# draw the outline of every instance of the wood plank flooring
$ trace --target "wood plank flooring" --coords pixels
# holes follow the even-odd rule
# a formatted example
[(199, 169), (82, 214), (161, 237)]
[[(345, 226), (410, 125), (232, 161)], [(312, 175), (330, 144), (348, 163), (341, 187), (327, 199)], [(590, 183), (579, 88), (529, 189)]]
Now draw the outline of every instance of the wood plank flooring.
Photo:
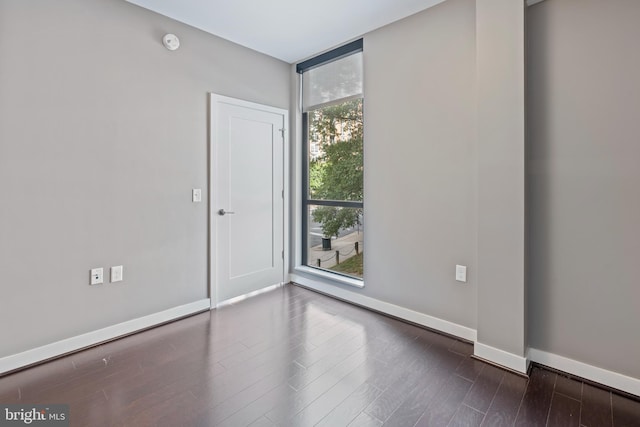
[(640, 402), (534, 367), (529, 380), (471, 358), (472, 345), (371, 312), (289, 284), (284, 287), (211, 312), (204, 313), (93, 348), (0, 379), (0, 404), (69, 404), (71, 426), (325, 426), (329, 427), (348, 426), (528, 426), (627, 427), (640, 426)]

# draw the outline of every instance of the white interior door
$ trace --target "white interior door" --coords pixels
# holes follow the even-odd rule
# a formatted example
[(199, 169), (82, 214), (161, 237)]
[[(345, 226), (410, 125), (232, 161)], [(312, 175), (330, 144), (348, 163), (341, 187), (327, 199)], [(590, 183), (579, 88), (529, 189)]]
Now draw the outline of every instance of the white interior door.
[(213, 232), (211, 253), (212, 305), (229, 299), (284, 282), (284, 184), (284, 127), (287, 111), (212, 94), (211, 99), (211, 167), (211, 228)]

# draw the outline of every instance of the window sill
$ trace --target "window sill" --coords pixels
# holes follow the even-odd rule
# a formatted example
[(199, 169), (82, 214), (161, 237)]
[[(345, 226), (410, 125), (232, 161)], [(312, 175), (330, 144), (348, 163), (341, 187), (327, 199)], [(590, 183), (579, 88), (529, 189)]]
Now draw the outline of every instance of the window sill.
[(327, 271), (321, 270), (306, 266), (298, 266), (293, 270), (298, 273), (301, 273), (330, 281), (331, 283), (351, 286), (359, 288), (364, 288), (364, 281), (359, 279), (348, 277), (338, 274)]

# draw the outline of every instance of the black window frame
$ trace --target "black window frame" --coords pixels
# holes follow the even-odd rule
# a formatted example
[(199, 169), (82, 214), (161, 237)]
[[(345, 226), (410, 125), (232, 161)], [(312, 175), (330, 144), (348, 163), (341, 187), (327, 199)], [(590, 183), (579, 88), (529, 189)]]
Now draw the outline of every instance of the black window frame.
[[(364, 281), (362, 278), (311, 265), (308, 263), (309, 239), (309, 205), (322, 206), (330, 206), (352, 208), (361, 208), (364, 212), (364, 201), (344, 201), (311, 199), (309, 192), (309, 123), (308, 112), (302, 112), (302, 148), (301, 152), (302, 158), (302, 209), (302, 251), (301, 258), (302, 265), (308, 267), (316, 269), (352, 279)], [(296, 65), (296, 72), (301, 75), (305, 72), (315, 68), (340, 59), (363, 51), (363, 40), (362, 38), (302, 62)]]

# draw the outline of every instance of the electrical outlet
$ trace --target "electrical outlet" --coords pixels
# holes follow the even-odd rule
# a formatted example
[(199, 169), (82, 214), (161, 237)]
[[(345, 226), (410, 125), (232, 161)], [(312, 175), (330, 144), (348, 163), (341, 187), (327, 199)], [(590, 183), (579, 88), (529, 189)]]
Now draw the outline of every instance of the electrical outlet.
[(202, 201), (202, 194), (201, 189), (192, 189), (192, 201), (196, 203), (198, 203)]
[(90, 285), (95, 285), (102, 284), (103, 282), (103, 268), (93, 268), (95, 269), (91, 269), (91, 272)]
[(111, 267), (111, 282), (118, 282), (123, 280), (123, 266), (121, 265), (119, 266), (115, 266)]
[(460, 265), (456, 265), (456, 275), (455, 277), (456, 281), (462, 282), (466, 282), (467, 280), (467, 267), (465, 266)]

